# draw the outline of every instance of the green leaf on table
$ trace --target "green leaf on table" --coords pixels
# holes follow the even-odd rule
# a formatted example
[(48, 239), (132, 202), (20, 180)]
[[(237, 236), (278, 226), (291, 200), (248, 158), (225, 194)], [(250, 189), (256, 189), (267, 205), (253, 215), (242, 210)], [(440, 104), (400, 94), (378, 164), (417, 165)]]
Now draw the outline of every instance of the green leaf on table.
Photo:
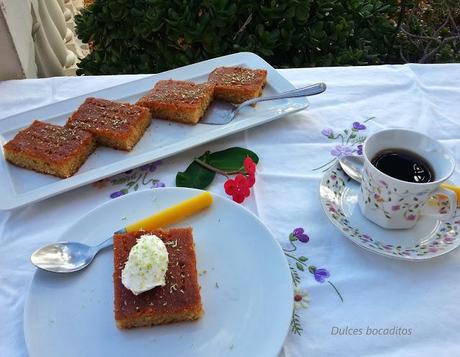
[(296, 265), (299, 270), (304, 271), (304, 268), (301, 263), (297, 262), (296, 261)]
[(225, 150), (212, 153), (206, 158), (205, 162), (216, 168), (226, 172), (239, 171), (243, 166), (243, 162), (245, 158), (249, 156), (253, 161), (257, 164), (259, 160), (258, 156), (253, 152), (247, 149), (242, 148), (238, 147), (233, 147)]
[[(187, 187), (191, 188), (204, 189), (210, 185), (213, 180), (215, 176), (215, 172), (211, 171), (194, 161), (187, 167), (187, 169), (183, 172), (178, 172), (176, 176), (176, 187)], [(203, 161), (206, 162), (210, 152), (207, 152), (198, 158)]]
[(228, 149), (212, 153), (208, 151), (193, 161), (184, 172), (178, 172), (176, 176), (176, 186), (181, 187), (189, 187), (193, 188), (204, 189), (210, 185), (215, 177), (216, 173), (226, 176), (232, 174), (240, 173), (245, 173), (243, 166), (244, 159), (250, 157), (256, 164), (260, 161), (258, 157), (253, 151), (238, 147), (233, 147)]
[(308, 258), (304, 256), (300, 256), (298, 259), (302, 262), (304, 262), (308, 260)]

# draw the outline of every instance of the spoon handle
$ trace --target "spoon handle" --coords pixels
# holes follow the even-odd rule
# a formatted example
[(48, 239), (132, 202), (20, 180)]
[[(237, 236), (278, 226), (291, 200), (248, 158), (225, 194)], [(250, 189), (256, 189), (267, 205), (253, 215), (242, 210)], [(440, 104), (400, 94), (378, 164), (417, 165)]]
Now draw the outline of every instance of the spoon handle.
[[(131, 224), (114, 233), (124, 233), (136, 231), (141, 229), (150, 230), (165, 226), (190, 216), (208, 207), (213, 201), (212, 195), (209, 192), (205, 191), (201, 193), (155, 214)], [(113, 237), (110, 237), (96, 246), (94, 248), (97, 253), (100, 250), (113, 245)]]
[(95, 247), (96, 250), (99, 251), (105, 248), (113, 245), (113, 238), (112, 236), (110, 237), (96, 246)]
[(274, 95), (270, 96), (260, 97), (252, 99), (242, 103), (238, 108), (239, 109), (246, 106), (255, 104), (259, 102), (274, 100), (280, 99), (300, 97), (310, 96), (322, 93), (326, 90), (326, 83), (317, 83), (312, 85), (297, 89), (292, 90)]
[[(152, 230), (168, 225), (196, 213), (209, 206), (213, 201), (212, 196), (209, 192), (205, 191), (197, 195), (174, 206), (168, 208), (153, 215), (131, 224), (114, 233), (124, 233), (136, 231), (140, 229)], [(113, 245), (113, 237), (110, 237), (96, 246), (94, 248), (97, 253), (100, 250)]]
[(446, 183), (442, 183), (441, 186), (441, 187), (455, 192), (456, 193), (457, 201), (457, 206), (459, 206), (460, 208), (460, 186), (456, 186), (451, 184)]
[(147, 230), (152, 230), (167, 226), (173, 223), (180, 221), (205, 209), (211, 205), (213, 201), (212, 195), (207, 191), (203, 191), (203, 192), (179, 203), (138, 221), (128, 225), (117, 233), (121, 233), (137, 231), (142, 229)]
[(235, 108), (233, 113), (234, 117), (242, 108), (253, 105), (259, 102), (291, 98), (310, 96), (322, 93), (326, 90), (326, 84), (321, 82), (312, 85), (301, 88), (296, 89), (285, 92), (270, 96), (260, 97), (248, 100), (242, 103)]

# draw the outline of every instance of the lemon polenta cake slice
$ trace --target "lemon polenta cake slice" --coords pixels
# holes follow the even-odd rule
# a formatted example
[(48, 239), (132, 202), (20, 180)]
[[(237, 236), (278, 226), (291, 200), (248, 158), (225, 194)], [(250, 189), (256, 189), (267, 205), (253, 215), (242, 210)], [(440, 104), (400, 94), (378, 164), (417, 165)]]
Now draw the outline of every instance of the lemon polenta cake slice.
[(64, 127), (35, 120), (30, 126), (18, 132), (15, 137), (4, 145), (4, 150), (5, 158), (14, 165), (39, 172), (56, 176), (62, 178), (66, 178), (72, 176), (81, 166), (96, 147), (94, 138), (92, 134), (78, 129), (71, 129)]
[(267, 79), (267, 71), (260, 69), (252, 69), (241, 67), (219, 67), (209, 74), (208, 81), (215, 85), (214, 92), (214, 98), (234, 103), (241, 103), (247, 100), (261, 96), (264, 85), (265, 86)]
[(150, 124), (151, 118), (149, 111), (147, 109), (126, 103), (120, 103), (104, 99), (90, 97), (74, 112), (67, 122), (66, 126), (70, 128), (77, 128), (91, 132), (96, 138), (98, 144), (121, 150), (129, 151), (133, 148), (143, 135)]
[(127, 233), (115, 234), (113, 239), (114, 253), (114, 308), (116, 324), (120, 328), (128, 328), (164, 324), (187, 320), (195, 320), (201, 317), (203, 313), (196, 267), (196, 259), (192, 232), (192, 228), (172, 228), (149, 231), (142, 231)]
[(203, 116), (213, 98), (214, 86), (208, 83), (200, 84), (196, 84), (190, 81), (168, 80), (160, 80), (153, 88), (135, 104), (149, 109), (153, 118), (157, 118), (170, 120), (188, 124), (196, 124)]

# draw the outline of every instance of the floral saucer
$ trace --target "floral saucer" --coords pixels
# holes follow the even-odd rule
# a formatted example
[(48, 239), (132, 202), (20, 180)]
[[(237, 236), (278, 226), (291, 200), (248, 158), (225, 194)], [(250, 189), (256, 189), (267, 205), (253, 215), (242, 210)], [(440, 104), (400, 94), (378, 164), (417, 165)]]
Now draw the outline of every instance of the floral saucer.
[(325, 172), (320, 184), (320, 197), (323, 208), (327, 216), (340, 231), (355, 244), (371, 252), (393, 258), (411, 261), (418, 261), (428, 259), (448, 253), (460, 245), (460, 210), (458, 209), (455, 217), (444, 221), (428, 216), (422, 216), (417, 223), (414, 228), (401, 230), (386, 230), (368, 220), (361, 214), (358, 203), (359, 184), (348, 177), (337, 163)]

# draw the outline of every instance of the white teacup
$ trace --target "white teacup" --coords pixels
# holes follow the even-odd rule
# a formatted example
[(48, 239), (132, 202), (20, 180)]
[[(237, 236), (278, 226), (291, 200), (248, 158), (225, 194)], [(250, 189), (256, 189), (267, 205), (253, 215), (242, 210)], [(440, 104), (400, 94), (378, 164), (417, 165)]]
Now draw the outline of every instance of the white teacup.
[[(423, 134), (411, 130), (391, 129), (378, 132), (368, 137), (363, 146), (364, 166), (362, 174), (361, 192), (359, 196), (359, 204), (362, 214), (371, 221), (384, 228), (391, 229), (407, 229), (413, 227), (421, 215), (427, 215), (434, 216), (440, 219), (448, 219), (455, 214), (457, 202), (455, 192), (440, 188), (441, 184), (451, 176), (455, 167), (455, 160), (439, 142)], [(403, 181), (390, 176), (378, 170), (371, 162), (377, 154), (388, 149), (400, 149), (413, 152), (425, 159), (434, 171), (434, 181), (425, 183), (418, 183)], [(436, 205), (425, 205), (432, 197), (436, 198)]]

